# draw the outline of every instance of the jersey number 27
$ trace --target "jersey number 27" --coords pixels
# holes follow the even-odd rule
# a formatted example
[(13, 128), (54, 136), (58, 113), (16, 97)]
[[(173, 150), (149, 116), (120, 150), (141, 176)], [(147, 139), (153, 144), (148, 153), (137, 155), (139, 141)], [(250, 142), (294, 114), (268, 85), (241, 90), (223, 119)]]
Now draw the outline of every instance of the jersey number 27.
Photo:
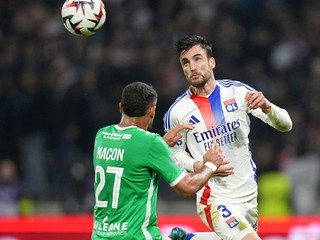
[(121, 182), (121, 178), (123, 173), (124, 168), (114, 167), (109, 166), (105, 171), (102, 166), (100, 166), (96, 166), (95, 173), (95, 181), (97, 181), (98, 177), (98, 173), (100, 177), (100, 181), (96, 189), (95, 194), (96, 206), (101, 207), (108, 207), (108, 201), (105, 201), (99, 200), (99, 196), (101, 192), (105, 186), (106, 182), (106, 174), (114, 174), (114, 182), (112, 198), (112, 208), (117, 208), (118, 206), (119, 195)]

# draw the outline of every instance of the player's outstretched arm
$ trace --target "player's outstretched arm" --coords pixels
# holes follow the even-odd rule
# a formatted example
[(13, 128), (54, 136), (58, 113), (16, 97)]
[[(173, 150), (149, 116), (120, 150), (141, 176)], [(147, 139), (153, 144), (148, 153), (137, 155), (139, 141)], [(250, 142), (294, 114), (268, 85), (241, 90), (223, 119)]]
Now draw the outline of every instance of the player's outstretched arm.
[[(230, 175), (234, 174), (233, 168), (234, 167), (230, 165), (229, 162), (224, 162), (224, 164), (219, 165), (215, 171), (214, 170), (213, 176), (222, 177), (226, 177)], [(210, 149), (208, 151), (203, 157), (204, 163), (197, 161), (194, 164), (194, 171), (196, 172), (200, 171), (200, 170), (203, 165), (207, 160), (208, 157), (210, 160), (210, 154), (213, 150), (214, 149), (218, 149), (219, 152), (222, 156), (223, 154), (222, 150), (220, 147), (219, 149), (217, 145), (212, 145)]]
[(219, 166), (224, 165), (230, 163), (225, 158), (223, 154), (221, 149), (216, 145), (212, 145), (212, 147), (205, 153), (203, 157), (204, 161), (204, 164), (198, 172), (193, 172), (187, 173), (184, 178), (173, 187), (175, 191), (179, 194), (183, 196), (192, 196), (204, 186), (212, 176)]
[[(220, 165), (217, 169), (213, 174), (214, 177), (226, 177), (234, 174), (234, 167), (232, 165), (228, 164), (223, 164), (225, 165)], [(195, 161), (197, 162), (194, 162), (194, 172), (198, 172), (200, 171), (202, 166), (203, 166), (203, 163), (199, 161)]]

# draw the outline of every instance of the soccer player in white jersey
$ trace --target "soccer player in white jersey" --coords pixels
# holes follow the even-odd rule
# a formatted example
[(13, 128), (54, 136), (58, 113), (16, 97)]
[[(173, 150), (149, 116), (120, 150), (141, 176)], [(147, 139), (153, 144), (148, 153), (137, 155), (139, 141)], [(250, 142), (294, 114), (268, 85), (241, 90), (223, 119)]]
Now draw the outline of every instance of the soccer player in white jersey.
[(180, 137), (179, 131), (184, 128), (191, 128), (186, 125), (179, 126), (167, 134), (163, 138), (159, 135), (148, 131), (152, 124), (155, 115), (157, 98), (157, 94), (151, 86), (141, 82), (135, 82), (126, 86), (123, 90), (120, 104), (121, 120), (119, 124), (115, 124), (101, 128), (96, 135), (93, 154), (93, 163), (95, 174), (94, 191), (95, 195), (94, 222), (92, 234), (92, 240), (109, 239), (122, 240), (149, 240), (162, 239), (157, 223), (156, 208), (159, 181), (161, 177), (182, 196), (191, 196), (204, 186), (218, 166), (229, 163), (216, 145), (203, 155), (205, 163), (198, 173), (187, 173), (182, 166), (178, 166), (168, 145), (175, 144)]
[(212, 144), (216, 143), (222, 148), (225, 155), (234, 169), (234, 174), (223, 178), (223, 167), (221, 175), (217, 174), (198, 192), (196, 201), (198, 214), (204, 223), (215, 232), (198, 234), (194, 233), (180, 237), (182, 229), (176, 228), (172, 231), (170, 237), (175, 240), (184, 239), (223, 239), (227, 240), (236, 239), (251, 240), (260, 238), (257, 233), (258, 214), (257, 207), (257, 195), (256, 166), (251, 155), (248, 136), (250, 131), (250, 124), (249, 113), (281, 132), (291, 131), (292, 122), (288, 112), (267, 100), (262, 93), (239, 81), (227, 80), (216, 80), (213, 71), (216, 65), (212, 52), (212, 47), (209, 41), (200, 36), (191, 35), (176, 41), (176, 49), (183, 72), (190, 86), (171, 106), (164, 117), (164, 126), (167, 131), (183, 123), (189, 122), (194, 125), (194, 129), (187, 132), (179, 142), (172, 148), (177, 157), (187, 170), (196, 172), (202, 164), (202, 155)]

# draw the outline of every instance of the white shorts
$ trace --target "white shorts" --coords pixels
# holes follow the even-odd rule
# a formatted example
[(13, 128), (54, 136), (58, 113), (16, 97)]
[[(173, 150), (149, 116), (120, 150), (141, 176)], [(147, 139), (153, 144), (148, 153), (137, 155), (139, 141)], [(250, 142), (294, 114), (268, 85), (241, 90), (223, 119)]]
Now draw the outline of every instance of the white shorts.
[(227, 203), (222, 200), (217, 200), (211, 205), (206, 205), (198, 204), (197, 209), (199, 215), (203, 222), (217, 234), (220, 238), (225, 239), (232, 240), (241, 239), (250, 233), (257, 231), (258, 219), (257, 199), (255, 198), (249, 202), (241, 203)]

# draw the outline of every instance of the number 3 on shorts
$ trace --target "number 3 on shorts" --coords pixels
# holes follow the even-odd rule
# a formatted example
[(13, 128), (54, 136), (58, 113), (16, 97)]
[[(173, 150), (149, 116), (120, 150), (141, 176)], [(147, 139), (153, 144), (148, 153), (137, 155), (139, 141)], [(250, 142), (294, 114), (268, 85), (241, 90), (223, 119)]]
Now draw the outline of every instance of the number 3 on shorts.
[(217, 208), (218, 211), (219, 209), (222, 213), (222, 216), (225, 218), (227, 218), (231, 216), (232, 215), (230, 211), (227, 209), (225, 205), (219, 205)]

